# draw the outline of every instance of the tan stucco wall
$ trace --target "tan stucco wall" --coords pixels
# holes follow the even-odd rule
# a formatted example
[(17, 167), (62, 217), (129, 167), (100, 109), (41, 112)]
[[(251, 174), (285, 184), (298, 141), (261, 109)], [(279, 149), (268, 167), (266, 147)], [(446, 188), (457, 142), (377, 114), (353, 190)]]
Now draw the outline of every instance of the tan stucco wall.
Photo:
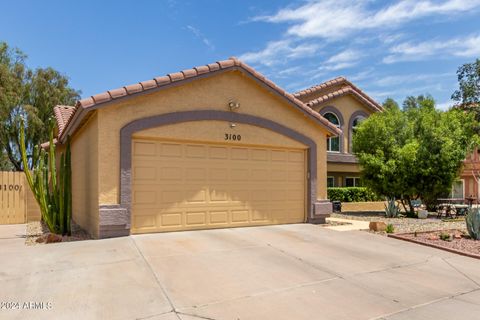
[(342, 202), (342, 212), (364, 212), (381, 211), (385, 211), (385, 208), (386, 202), (382, 201), (377, 201), (379, 202)]
[[(241, 103), (241, 107), (237, 112), (244, 113), (272, 120), (295, 130), (311, 138), (316, 142), (318, 150), (317, 161), (317, 179), (318, 183), (317, 192), (318, 199), (326, 199), (326, 130), (317, 122), (309, 118), (304, 114), (248, 77), (237, 71), (230, 71), (216, 76), (203, 79), (198, 79), (180, 86), (168, 88), (155, 93), (135, 97), (98, 110), (99, 155), (98, 164), (99, 204), (119, 204), (119, 197), (120, 129), (131, 121), (159, 114), (195, 110), (213, 110), (228, 111), (227, 104), (232, 98)], [(236, 130), (242, 130), (247, 127), (240, 124), (232, 131), (226, 123), (204, 133), (209, 135), (208, 141), (224, 142), (224, 134)], [(242, 136), (241, 144), (255, 144), (258, 138), (255, 133), (245, 132)]]
[[(160, 138), (172, 140), (195, 140), (196, 142), (217, 143), (225, 143), (224, 137), (225, 133), (239, 135), (242, 137), (242, 141), (228, 141), (228, 145), (240, 145), (244, 146), (251, 145), (256, 145), (282, 147), (300, 149), (306, 149), (306, 146), (294, 140), (267, 129), (245, 124), (236, 124), (235, 128), (230, 128), (228, 123), (221, 121), (198, 121), (194, 122), (186, 122), (177, 124), (158, 127), (140, 131), (133, 135), (134, 138)], [(254, 137), (254, 143), (252, 140)]]
[[(71, 142), (72, 172), (72, 219), (93, 236), (98, 237), (98, 214), (99, 210), (98, 193), (98, 163), (99, 159), (98, 152), (98, 117), (94, 114), (73, 137)], [(107, 154), (103, 161), (110, 163)]]

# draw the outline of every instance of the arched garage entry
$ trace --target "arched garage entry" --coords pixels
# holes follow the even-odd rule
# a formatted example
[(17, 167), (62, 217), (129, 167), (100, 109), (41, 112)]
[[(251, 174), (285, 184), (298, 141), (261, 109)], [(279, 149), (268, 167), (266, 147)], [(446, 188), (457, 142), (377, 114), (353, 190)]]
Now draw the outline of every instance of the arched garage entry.
[[(120, 189), (121, 205), (126, 211), (128, 224), (126, 228), (131, 228), (132, 232), (147, 232), (181, 230), (266, 224), (302, 222), (306, 213), (307, 220), (313, 219), (313, 208), (316, 197), (316, 156), (317, 152), (316, 145), (313, 140), (289, 128), (267, 119), (241, 113), (207, 110), (191, 111), (166, 114), (136, 120), (123, 127), (121, 131), (121, 161), (120, 166), (121, 174)], [(143, 218), (135, 219), (136, 212), (141, 210), (141, 206), (136, 206), (132, 192), (139, 186), (133, 182), (134, 174), (132, 167), (132, 161), (137, 161), (135, 156), (132, 152), (134, 140), (133, 135), (139, 131), (166, 125), (203, 120), (213, 120), (247, 124), (267, 129), (275, 132), (299, 142), (307, 147), (304, 153), (306, 168), (304, 167), (304, 179), (301, 183), (305, 185), (304, 192), (304, 200), (302, 201), (303, 211), (301, 215), (297, 212), (288, 218), (281, 220), (273, 215), (268, 219), (261, 219), (255, 222), (253, 218), (241, 210), (225, 213), (221, 210), (216, 210), (215, 205), (211, 203), (208, 215), (194, 206), (183, 208), (176, 208), (179, 210), (168, 212), (164, 215), (157, 213), (149, 215), (144, 213), (140, 214)], [(182, 162), (185, 166), (192, 168), (189, 162), (184, 159), (177, 159), (172, 161)], [(177, 148), (185, 148), (185, 145), (177, 144)], [(163, 189), (168, 188), (168, 184), (162, 184)], [(211, 212), (219, 214), (216, 217)], [(178, 190), (172, 187), (173, 192)], [(234, 182), (228, 181), (229, 185)], [(219, 223), (215, 224), (217, 218)], [(150, 196), (146, 196), (147, 201)], [(223, 208), (220, 204), (219, 208)]]

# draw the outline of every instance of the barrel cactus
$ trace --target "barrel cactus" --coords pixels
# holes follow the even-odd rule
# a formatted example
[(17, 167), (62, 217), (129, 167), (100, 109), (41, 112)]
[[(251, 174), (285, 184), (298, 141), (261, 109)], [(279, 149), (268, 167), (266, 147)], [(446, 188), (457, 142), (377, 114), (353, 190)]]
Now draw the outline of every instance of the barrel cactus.
[(466, 222), (467, 230), (472, 239), (479, 240), (480, 240), (480, 209), (478, 208), (470, 208), (466, 216)]
[(26, 179), (40, 208), (42, 219), (52, 233), (67, 235), (71, 235), (71, 216), (72, 212), (71, 179), (71, 164), (70, 137), (67, 138), (66, 151), (61, 154), (60, 164), (57, 169), (55, 153), (55, 145), (53, 141), (53, 126), (50, 131), (49, 148), (48, 152), (42, 148), (36, 147), (34, 151), (38, 154), (37, 160), (32, 167), (32, 173), (28, 168), (28, 159), (26, 154), (24, 125), (22, 120), (20, 135), (20, 150)]
[(387, 200), (387, 204), (385, 205), (385, 209), (386, 217), (390, 218), (394, 218), (398, 216), (400, 213), (400, 208), (398, 204), (396, 202), (395, 198), (388, 198)]

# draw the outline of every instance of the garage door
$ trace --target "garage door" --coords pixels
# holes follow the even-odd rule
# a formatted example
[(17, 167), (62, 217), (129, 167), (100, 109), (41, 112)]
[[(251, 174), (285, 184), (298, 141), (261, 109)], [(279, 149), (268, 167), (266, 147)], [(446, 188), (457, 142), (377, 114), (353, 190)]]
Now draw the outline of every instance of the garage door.
[(247, 147), (133, 139), (132, 217), (132, 233), (140, 233), (229, 227), (303, 222), (305, 213), (305, 151), (275, 148)]

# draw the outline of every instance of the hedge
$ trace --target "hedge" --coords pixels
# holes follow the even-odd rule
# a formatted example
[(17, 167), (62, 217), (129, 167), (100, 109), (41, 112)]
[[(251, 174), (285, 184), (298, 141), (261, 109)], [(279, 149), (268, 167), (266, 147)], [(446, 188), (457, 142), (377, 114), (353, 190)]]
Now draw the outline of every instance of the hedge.
[(384, 200), (378, 196), (369, 189), (364, 187), (331, 187), (327, 189), (327, 193), (329, 201), (353, 202), (381, 201)]

